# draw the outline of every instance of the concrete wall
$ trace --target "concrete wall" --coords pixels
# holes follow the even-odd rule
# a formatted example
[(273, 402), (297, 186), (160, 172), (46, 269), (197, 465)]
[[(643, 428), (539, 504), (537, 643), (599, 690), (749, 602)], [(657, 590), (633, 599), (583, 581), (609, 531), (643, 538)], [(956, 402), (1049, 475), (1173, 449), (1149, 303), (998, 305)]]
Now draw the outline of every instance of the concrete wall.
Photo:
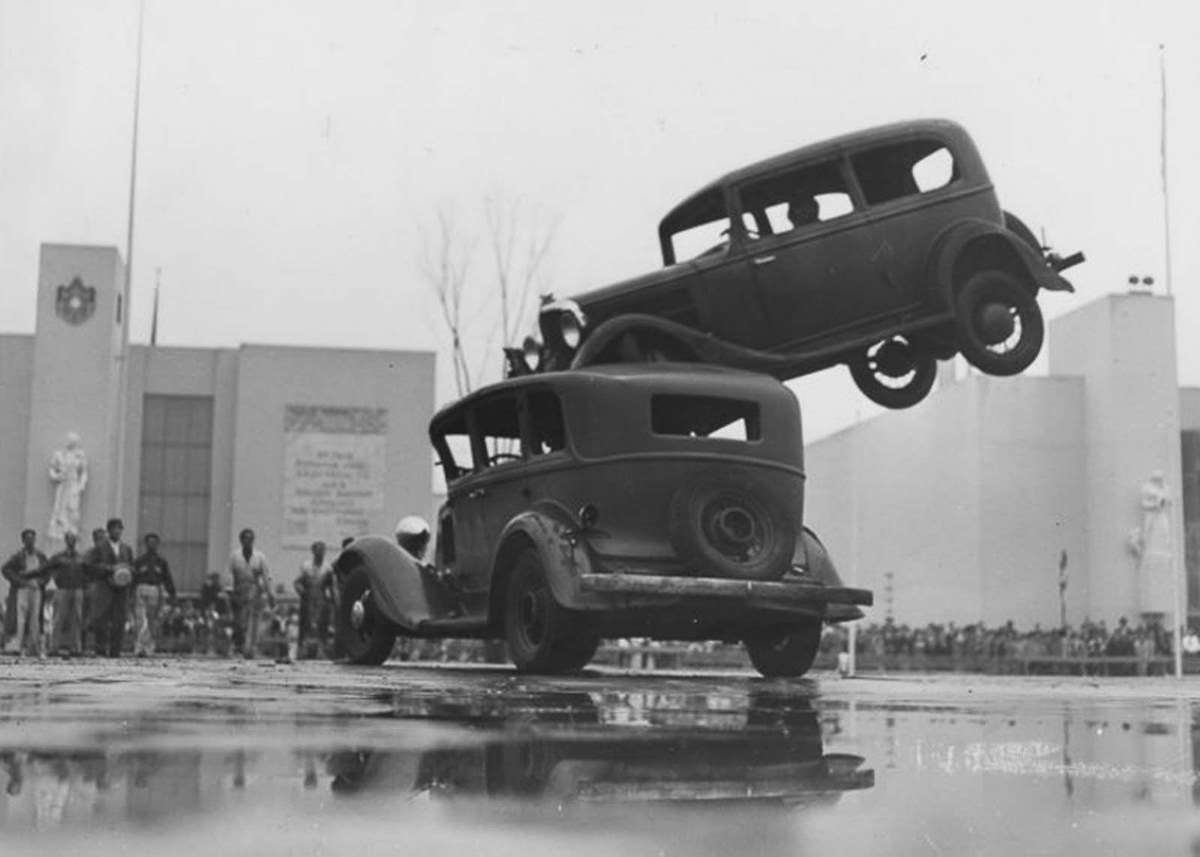
[[(1064, 547), (1078, 563), (1086, 551), (1083, 493), (1084, 454), (1078, 443), (1083, 393), (1081, 382), (1072, 379), (994, 378), (974, 375), (941, 388), (917, 408), (883, 415), (807, 447), (807, 521), (825, 540), (846, 577), (875, 590), (876, 604), (870, 616), (880, 622), (890, 611), (899, 622), (920, 623), (935, 621), (1058, 624), (1057, 560)], [(1082, 615), (1083, 603), (1077, 599), (1072, 612)]]
[[(422, 513), (432, 506), (432, 455), (427, 436), (427, 424), (432, 415), (435, 359), (433, 353), (360, 351), (245, 346), (239, 351), (233, 433), (232, 482), (230, 518), (233, 532), (247, 525), (257, 530), (259, 546), (268, 553), (277, 581), (290, 582), (308, 552), (301, 548), (283, 548), (282, 525), (284, 414), (287, 405), (317, 405), (343, 407), (384, 407), (387, 411), (385, 507), (371, 523), (372, 532), (389, 533), (403, 513)], [(225, 558), (233, 546), (231, 538), (223, 545)]]
[(972, 406), (977, 394), (972, 384), (950, 384), (917, 407), (877, 417), (806, 447), (806, 521), (828, 546), (846, 581), (875, 590), (876, 604), (869, 616), (879, 622), (890, 612), (900, 621), (978, 621), (982, 612), (977, 551), (980, 530), (979, 507), (977, 417)]
[(0, 335), (0, 403), (0, 467), (0, 519), (0, 555), (5, 556), (19, 546), (19, 531), (30, 525), (41, 531), (46, 523), (40, 518), (31, 521), (26, 519), (27, 452), (29, 447), (29, 416), (32, 391), (34, 339), (27, 335)]
[(1066, 602), (1068, 621), (1079, 622), (1088, 609), (1087, 542), (1086, 451), (1082, 445), (1084, 384), (1077, 378), (1001, 378), (977, 376), (970, 379), (978, 391), (979, 465), (978, 469), (980, 534), (976, 557), (981, 572), (983, 621), (993, 626), (1012, 620), (1022, 625), (1059, 626), (1058, 562), (1063, 549), (1068, 554), (1068, 586)]
[(1180, 421), (1182, 430), (1200, 430), (1200, 388), (1185, 387), (1180, 389)]
[[(1089, 593), (1088, 610), (1093, 617), (1111, 619), (1144, 611), (1170, 612), (1174, 600), (1169, 579), (1149, 590), (1139, 586), (1136, 559), (1128, 548), (1130, 531), (1141, 524), (1140, 488), (1154, 470), (1165, 472), (1178, 499), (1180, 467), (1180, 396), (1176, 371), (1173, 299), (1141, 294), (1109, 296), (1054, 320), (1048, 357), (1051, 374), (1083, 377), (1086, 393), (1082, 440), (1088, 455), (1086, 482)], [(1181, 503), (1171, 504), (1171, 532), (1183, 533)]]

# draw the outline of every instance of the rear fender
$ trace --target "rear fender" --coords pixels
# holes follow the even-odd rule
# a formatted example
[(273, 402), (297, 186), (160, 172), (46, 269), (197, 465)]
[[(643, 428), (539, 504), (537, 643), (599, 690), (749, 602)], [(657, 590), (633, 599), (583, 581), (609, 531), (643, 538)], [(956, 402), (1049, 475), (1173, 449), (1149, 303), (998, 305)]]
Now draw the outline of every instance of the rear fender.
[(956, 290), (977, 270), (1002, 270), (1011, 274), (1036, 293), (1038, 288), (1061, 290), (1072, 288), (1055, 273), (1028, 243), (997, 224), (981, 220), (968, 220), (954, 226), (940, 237), (932, 257), (932, 275), (946, 308), (953, 309)]
[(489, 623), (495, 631), (504, 625), (504, 596), (509, 575), (517, 559), (525, 549), (533, 549), (539, 555), (555, 600), (564, 607), (578, 609), (583, 608), (585, 599), (580, 590), (579, 575), (592, 573), (592, 563), (577, 520), (565, 508), (553, 503), (540, 503), (510, 521), (501, 534), (494, 560), (489, 609)]
[[(827, 586), (843, 588), (844, 584), (828, 551), (814, 532), (805, 525), (802, 532), (802, 538), (798, 541), (797, 560), (810, 577)], [(851, 604), (827, 603), (824, 608), (823, 617), (827, 622), (840, 622), (862, 618), (864, 614), (859, 607)]]
[(342, 578), (356, 567), (365, 567), (370, 577), (372, 595), (379, 610), (387, 619), (409, 630), (416, 630), (421, 622), (431, 618), (430, 603), (425, 594), (425, 584), (420, 565), (410, 554), (388, 539), (372, 536), (356, 538), (339, 556), (334, 565), (335, 572)]

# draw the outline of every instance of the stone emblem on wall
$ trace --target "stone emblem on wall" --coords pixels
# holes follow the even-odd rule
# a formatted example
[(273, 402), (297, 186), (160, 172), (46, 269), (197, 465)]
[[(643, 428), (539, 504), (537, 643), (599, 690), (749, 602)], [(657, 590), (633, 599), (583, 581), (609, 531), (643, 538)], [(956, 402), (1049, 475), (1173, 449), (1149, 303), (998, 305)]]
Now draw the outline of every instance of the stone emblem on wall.
[(80, 325), (87, 321), (94, 313), (96, 306), (96, 288), (84, 285), (80, 277), (74, 277), (68, 285), (59, 285), (56, 291), (56, 313), (60, 319), (72, 325)]

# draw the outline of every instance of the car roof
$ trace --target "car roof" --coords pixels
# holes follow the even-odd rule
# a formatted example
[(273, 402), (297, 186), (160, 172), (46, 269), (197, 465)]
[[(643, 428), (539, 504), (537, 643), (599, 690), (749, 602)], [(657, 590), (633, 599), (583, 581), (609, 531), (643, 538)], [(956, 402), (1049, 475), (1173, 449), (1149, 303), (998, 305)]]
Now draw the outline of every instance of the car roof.
[(892, 123), (852, 132), (811, 144), (755, 162), (727, 173), (705, 185), (672, 208), (662, 220), (663, 224), (675, 217), (679, 211), (692, 205), (696, 199), (722, 187), (740, 182), (800, 162), (833, 156), (845, 150), (906, 137), (931, 134), (957, 141), (970, 139), (965, 129), (953, 121), (941, 119), (921, 119)]
[(625, 384), (642, 388), (648, 387), (670, 392), (686, 389), (690, 391), (702, 389), (710, 393), (737, 394), (739, 398), (760, 398), (764, 396), (793, 395), (782, 383), (767, 375), (705, 364), (656, 362), (636, 364), (607, 364), (575, 369), (527, 375), (498, 382), (479, 389), (440, 409), (430, 422), (433, 426), (494, 395), (534, 387), (550, 387), (566, 391), (582, 390), (597, 384), (614, 385)]

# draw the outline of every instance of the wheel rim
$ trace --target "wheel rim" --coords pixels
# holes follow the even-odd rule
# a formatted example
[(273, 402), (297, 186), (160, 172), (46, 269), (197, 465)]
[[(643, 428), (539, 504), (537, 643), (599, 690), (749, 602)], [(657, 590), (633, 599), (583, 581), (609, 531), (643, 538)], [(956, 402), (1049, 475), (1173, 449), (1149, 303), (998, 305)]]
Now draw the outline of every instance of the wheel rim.
[(351, 603), (349, 615), (351, 635), (352, 639), (361, 646), (370, 645), (374, 623), (373, 609), (371, 603), (371, 589), (366, 589)]
[(866, 353), (866, 366), (877, 384), (889, 390), (902, 390), (913, 384), (918, 372), (916, 349), (905, 339), (897, 336), (869, 348)]
[(531, 646), (536, 648), (544, 641), (546, 633), (546, 606), (545, 602), (546, 594), (544, 587), (529, 587), (521, 595), (518, 607), (518, 617), (521, 634)]
[(772, 533), (769, 522), (754, 506), (742, 498), (723, 494), (707, 504), (701, 512), (701, 528), (708, 543), (726, 559), (740, 563), (750, 563), (762, 556), (767, 549)]

